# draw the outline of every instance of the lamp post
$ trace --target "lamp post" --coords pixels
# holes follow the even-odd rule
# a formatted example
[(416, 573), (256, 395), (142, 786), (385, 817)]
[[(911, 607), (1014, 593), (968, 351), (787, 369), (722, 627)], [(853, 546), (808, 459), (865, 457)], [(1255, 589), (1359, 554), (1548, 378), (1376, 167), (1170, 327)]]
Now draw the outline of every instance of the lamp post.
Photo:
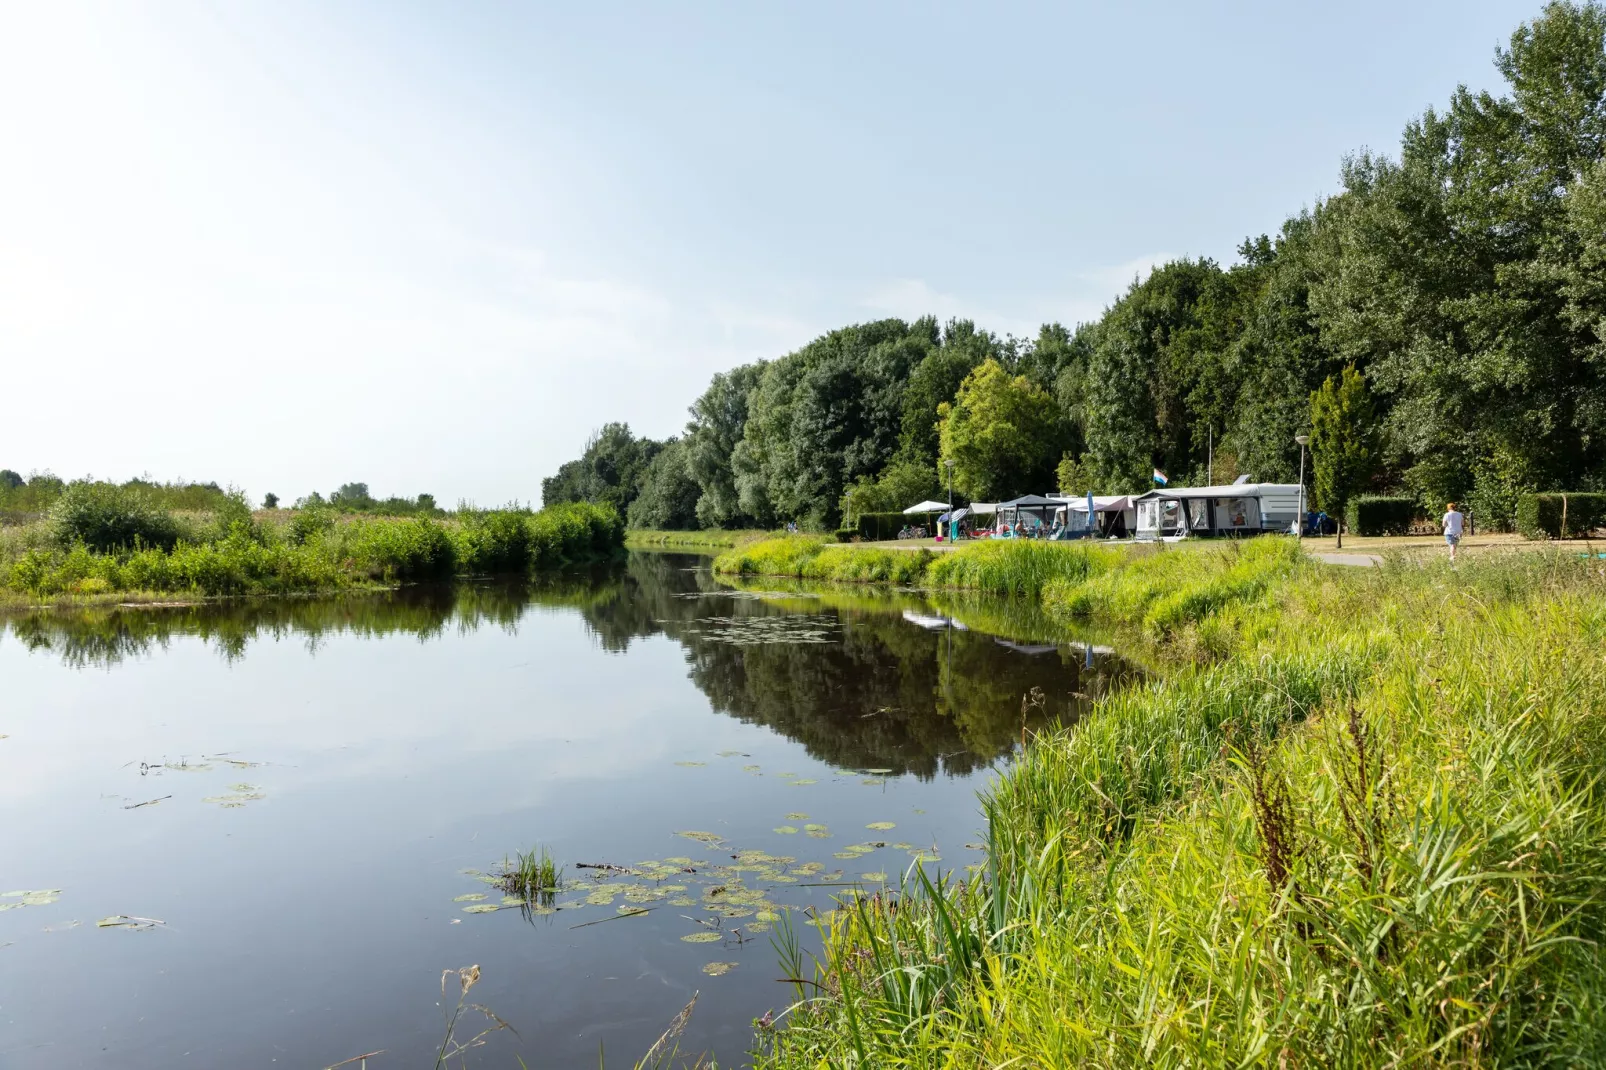
[(949, 458), (944, 461), (947, 472), (948, 481), (950, 544), (955, 543), (958, 526), (952, 517), (953, 507), (953, 492), (952, 481), (953, 471), (956, 463), (954, 459)]
[(1305, 502), (1304, 470), (1305, 464), (1305, 449), (1310, 440), (1308, 435), (1301, 434), (1295, 437), (1295, 441), (1300, 447), (1299, 503), (1298, 516), (1296, 522), (1298, 533), (1298, 537), (1302, 538), (1306, 511)]

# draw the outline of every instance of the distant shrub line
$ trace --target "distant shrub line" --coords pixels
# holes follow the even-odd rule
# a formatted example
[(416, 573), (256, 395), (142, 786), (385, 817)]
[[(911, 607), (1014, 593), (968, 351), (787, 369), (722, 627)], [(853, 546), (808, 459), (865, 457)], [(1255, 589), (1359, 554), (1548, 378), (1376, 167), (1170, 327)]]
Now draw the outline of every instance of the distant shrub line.
[(53, 507), (48, 521), (0, 544), (0, 591), (35, 598), (83, 597), (135, 591), (213, 596), (326, 591), (354, 585), (526, 572), (617, 553), (623, 544), (624, 525), (612, 507), (580, 503), (541, 510), (460, 510), (455, 519), (340, 517), (328, 506), (297, 510), (286, 524), (261, 523), (240, 496), (225, 496), (207, 521), (180, 520), (129, 491), (107, 485), (79, 484), (68, 487)]

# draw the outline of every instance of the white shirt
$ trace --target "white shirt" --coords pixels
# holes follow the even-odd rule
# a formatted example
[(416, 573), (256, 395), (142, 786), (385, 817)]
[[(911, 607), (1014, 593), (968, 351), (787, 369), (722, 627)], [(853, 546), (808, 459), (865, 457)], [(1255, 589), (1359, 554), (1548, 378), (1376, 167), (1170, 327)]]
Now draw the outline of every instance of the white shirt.
[(1463, 533), (1464, 517), (1460, 511), (1451, 510), (1445, 514), (1442, 520), (1443, 534), (1460, 537)]

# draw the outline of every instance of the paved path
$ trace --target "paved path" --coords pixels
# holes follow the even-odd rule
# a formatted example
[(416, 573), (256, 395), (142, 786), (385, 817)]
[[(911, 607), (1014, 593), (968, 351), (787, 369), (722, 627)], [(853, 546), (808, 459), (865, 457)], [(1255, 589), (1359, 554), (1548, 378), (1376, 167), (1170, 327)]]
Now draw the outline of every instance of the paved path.
[(1332, 552), (1311, 552), (1310, 557), (1328, 564), (1363, 567), (1372, 567), (1382, 564), (1382, 559), (1379, 555), (1362, 553)]

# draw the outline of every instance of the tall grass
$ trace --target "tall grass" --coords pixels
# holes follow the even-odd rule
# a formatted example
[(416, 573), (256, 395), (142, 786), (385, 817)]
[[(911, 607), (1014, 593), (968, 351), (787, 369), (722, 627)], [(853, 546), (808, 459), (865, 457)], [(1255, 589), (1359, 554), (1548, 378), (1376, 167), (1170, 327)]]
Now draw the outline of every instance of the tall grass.
[(1216, 665), (1184, 665), (1167, 681), (1109, 697), (1073, 728), (1035, 741), (985, 798), (990, 847), (985, 871), (937, 883), (915, 873), (898, 898), (857, 900), (831, 916), (822, 957), (784, 1029), (763, 1035), (758, 1067), (1410, 1065), (1579, 1066), (1606, 1061), (1606, 805), (1598, 756), (1606, 739), (1606, 575), (1559, 556), (1486, 562), (1473, 569), (1395, 564), (1375, 572), (1283, 563), (1252, 544), (1233, 554), (1142, 567), (1120, 583), (1095, 575), (1086, 613), (1150, 615), (1176, 592), (1141, 590), (1160, 568), (1196, 591), (1180, 615), (1197, 623), (1233, 616), (1248, 629)]
[(321, 513), (306, 523), (265, 524), (222, 506), (207, 523), (188, 523), (183, 537), (169, 547), (114, 543), (97, 548), (78, 538), (63, 544), (58, 527), (50, 523), (6, 531), (0, 546), (0, 600), (25, 601), (90, 599), (132, 592), (210, 596), (327, 591), (348, 587), (479, 574), (515, 573), (597, 558), (617, 551), (623, 544), (623, 526), (613, 509), (581, 503), (532, 512), (512, 510), (465, 513), (452, 520), (365, 517), (338, 519)]

